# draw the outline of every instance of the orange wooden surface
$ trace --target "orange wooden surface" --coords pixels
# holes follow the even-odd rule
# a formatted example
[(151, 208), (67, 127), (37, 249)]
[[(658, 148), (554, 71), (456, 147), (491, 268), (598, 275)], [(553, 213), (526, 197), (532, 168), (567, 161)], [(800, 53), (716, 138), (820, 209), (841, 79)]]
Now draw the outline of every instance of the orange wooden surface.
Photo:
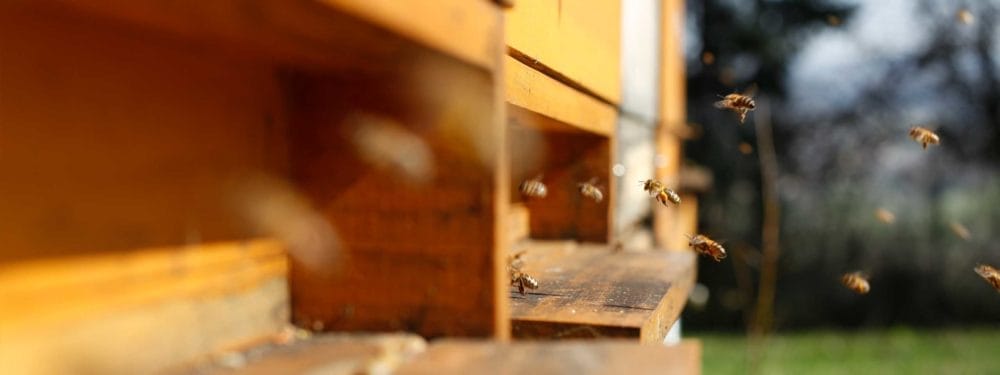
[(509, 113), (511, 121), (525, 127), (559, 131), (587, 132), (607, 136), (614, 133), (617, 113), (614, 107), (590, 97), (539, 72), (508, 56), (504, 58), (506, 99), (509, 104)]
[(551, 0), (517, 1), (513, 8), (506, 12), (506, 30), (507, 44), (529, 57), (537, 60), (595, 92), (612, 103), (620, 103), (620, 44), (621, 6), (619, 0), (577, 1)]
[[(499, 166), (503, 133), (495, 111), (500, 110), (493, 74), (431, 52), (389, 74), (365, 75), (300, 75), (291, 80), (293, 103), (292, 162), (294, 179), (339, 232), (344, 250), (351, 266), (335, 278), (318, 275), (293, 262), (291, 278), (294, 322), (302, 326), (344, 331), (405, 330), (425, 335), (504, 336), (507, 323), (503, 316), (505, 300), (499, 297), (501, 265), (495, 261), (495, 246), (506, 243), (506, 205), (498, 202), (503, 169)], [(434, 171), (427, 183), (408, 182), (398, 174), (372, 168), (351, 151), (342, 123), (353, 114), (367, 112), (391, 118), (415, 134), (433, 151)]]
[[(192, 2), (179, 6), (169, 1), (142, 1), (128, 2), (101, 0), (45, 0), (32, 2), (31, 7), (61, 8), (120, 22), (157, 32), (184, 37), (217, 48), (253, 52), (285, 63), (317, 65), (326, 69), (343, 65), (344, 60), (358, 54), (369, 55), (374, 59), (392, 58), (396, 54), (398, 47), (379, 39), (392, 33), (484, 68), (495, 68), (499, 64), (495, 52), (498, 47), (502, 29), (500, 8), (486, 1), (436, 0), (420, 3), (385, 0), (270, 0), (253, 2), (253, 6), (234, 0)], [(345, 44), (350, 48), (329, 48)], [(359, 34), (358, 29), (368, 29)]]
[[(678, 136), (686, 130), (685, 95), (685, 78), (682, 36), (684, 16), (683, 0), (667, 0), (662, 3), (661, 34), (661, 66), (660, 115), (656, 138), (656, 152), (659, 158), (670, 162), (657, 166), (656, 175), (662, 181), (675, 188), (680, 182), (678, 177), (683, 151), (683, 140)], [(654, 209), (654, 225), (657, 244), (665, 248), (675, 250), (685, 248), (677, 246), (683, 236), (678, 231), (683, 228), (678, 223), (683, 220), (679, 210)], [(682, 199), (683, 210), (689, 210), (688, 202)]]
[(237, 213), (227, 195), (238, 189), (246, 171), (266, 171), (281, 175), (287, 168), (287, 117), (280, 80), (273, 66), (199, 48), (171, 39), (114, 25), (94, 22), (91, 18), (54, 12), (20, 12), (12, 2), (0, 6), (0, 78), (0, 122), (3, 126), (0, 142), (0, 213), (0, 261), (244, 238), (259, 235)]
[(288, 321), (287, 260), (284, 245), (271, 239), (130, 250), (126, 253), (74, 256), (0, 263), (0, 355), (0, 373), (149, 373), (179, 362), (193, 359), (207, 351), (268, 335), (278, 330)]
[[(521, 202), (529, 209), (531, 237), (539, 239), (574, 239), (593, 242), (605, 242), (609, 240), (612, 228), (610, 210), (614, 202), (613, 183), (609, 179), (610, 175), (611, 140), (597, 135), (546, 131), (541, 133), (544, 161), (537, 165), (513, 163), (511, 169), (510, 191), (513, 200)], [(518, 186), (523, 180), (542, 175), (542, 181), (547, 187), (547, 197), (527, 199), (519, 195)], [(577, 184), (587, 182), (596, 177), (605, 197), (600, 203), (580, 194)], [(525, 152), (521, 150), (523, 144), (512, 140), (510, 153), (514, 155)]]

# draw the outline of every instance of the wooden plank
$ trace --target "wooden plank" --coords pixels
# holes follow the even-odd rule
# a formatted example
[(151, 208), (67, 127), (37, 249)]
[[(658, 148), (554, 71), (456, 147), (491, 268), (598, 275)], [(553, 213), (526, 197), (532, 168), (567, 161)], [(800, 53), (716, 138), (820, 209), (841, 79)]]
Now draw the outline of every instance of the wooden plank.
[[(589, 134), (545, 132), (541, 135), (544, 160), (539, 166), (514, 162), (511, 166), (510, 190), (514, 201), (523, 202), (530, 212), (530, 232), (533, 239), (573, 239), (592, 242), (607, 242), (611, 237), (612, 220), (611, 209), (615, 205), (614, 180), (610, 178), (611, 170), (612, 141), (607, 138)], [(519, 194), (518, 185), (526, 179), (533, 178), (542, 175), (548, 191), (547, 197), (536, 199), (526, 199)], [(590, 181), (594, 177), (604, 196), (600, 203), (579, 193), (578, 184)], [(527, 144), (513, 140), (510, 145), (512, 155), (531, 152), (523, 149)]]
[(236, 372), (246, 375), (289, 374), (307, 374), (311, 373), (332, 374), (392, 373), (397, 368), (426, 349), (426, 342), (419, 336), (408, 334), (325, 334), (298, 339), (285, 343), (273, 343), (226, 353), (221, 353), (169, 370), (164, 374), (229, 374)]
[[(343, 76), (305, 73), (292, 79), (293, 103), (292, 160), (294, 179), (340, 234), (342, 249), (351, 263), (347, 272), (331, 277), (292, 264), (293, 321), (300, 326), (342, 331), (411, 331), (426, 336), (504, 336), (508, 334), (502, 279), (503, 266), (496, 249), (506, 243), (507, 195), (498, 188), (509, 180), (502, 165), (505, 131), (497, 111), (501, 111), (493, 73), (432, 53), (389, 74)], [(432, 169), (424, 181), (409, 181), (397, 171), (376, 168), (356, 154), (344, 122), (358, 114), (376, 114), (395, 123), (429, 151)], [(389, 147), (379, 152), (398, 152)], [(333, 265), (318, 264), (318, 270)]]
[(511, 304), (512, 336), (516, 338), (569, 338), (622, 337), (633, 338), (645, 343), (661, 343), (667, 332), (679, 316), (695, 279), (695, 254), (690, 252), (615, 252), (608, 245), (576, 245), (572, 243), (538, 242), (526, 247), (524, 271), (538, 280), (539, 288), (521, 296), (513, 287), (510, 292)]
[[(672, 186), (677, 186), (680, 182), (680, 161), (683, 154), (683, 141), (679, 135), (687, 132), (685, 106), (685, 81), (683, 47), (682, 39), (683, 35), (684, 7), (683, 0), (667, 0), (661, 4), (662, 18), (660, 93), (660, 123), (657, 128), (656, 145), (658, 159), (671, 161), (657, 166), (656, 177)], [(689, 214), (692, 207), (696, 209), (696, 202), (690, 202), (682, 196), (682, 203), (677, 210), (654, 210), (654, 223), (656, 242), (660, 247), (675, 250), (687, 249), (682, 231), (684, 228), (681, 224), (681, 210)]]
[(427, 3), (402, 2), (387, 0), (372, 1), (358, 0), (326, 0), (322, 1), (290, 0), (257, 1), (248, 6), (245, 2), (234, 0), (186, 3), (182, 7), (168, 1), (121, 2), (102, 0), (71, 1), (67, 0), (52, 0), (43, 2), (32, 2), (31, 6), (59, 7), (193, 40), (217, 47), (242, 49), (273, 57), (285, 63), (327, 66), (340, 66), (345, 59), (354, 60), (358, 55), (371, 61), (382, 61), (387, 58), (399, 57), (400, 43), (390, 42), (390, 33), (490, 70), (498, 66), (499, 60), (495, 54), (502, 27), (500, 9), (486, 1), (437, 0)]
[(259, 240), (133, 250), (124, 254), (117, 253), (3, 263), (0, 267), (0, 353), (0, 373), (60, 373), (75, 372), (116, 373), (150, 373), (179, 362), (191, 360), (212, 350), (268, 335), (287, 324), (289, 313), (285, 246), (274, 240)]
[(506, 34), (508, 45), (532, 59), (539, 61), (571, 79), (580, 83), (612, 103), (620, 103), (620, 61), (621, 5), (619, 0), (606, 0), (585, 2), (554, 0), (518, 1), (513, 8), (507, 11)]
[(520, 342), (508, 344), (454, 340), (444, 340), (433, 343), (426, 352), (400, 367), (398, 374), (581, 374), (700, 374), (700, 343), (687, 341), (675, 346), (643, 345), (622, 340), (577, 341), (555, 342)]
[(281, 175), (287, 173), (287, 117), (281, 80), (274, 65), (215, 52), (199, 51), (169, 38), (54, 12), (30, 12), (17, 6), (27, 2), (0, 3), (0, 78), (0, 120), (4, 130), (0, 142), (0, 190), (0, 262), (203, 242), (213, 242), (256, 237), (265, 234), (252, 228), (234, 207), (231, 197), (248, 170)]
[(518, 126), (545, 130), (569, 132), (584, 132), (608, 136), (614, 133), (617, 113), (616, 108), (573, 89), (533, 69), (510, 57), (505, 57), (505, 86), (510, 122)]
[(530, 233), (530, 213), (527, 207), (522, 204), (511, 204), (508, 210), (508, 216), (507, 227), (509, 243), (514, 244), (529, 237)]

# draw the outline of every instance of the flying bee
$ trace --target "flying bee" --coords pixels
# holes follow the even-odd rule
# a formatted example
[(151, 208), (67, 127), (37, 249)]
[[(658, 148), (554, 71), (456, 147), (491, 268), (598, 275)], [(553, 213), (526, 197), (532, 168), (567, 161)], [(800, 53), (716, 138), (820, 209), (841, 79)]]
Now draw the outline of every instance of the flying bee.
[(846, 287), (859, 294), (867, 294), (870, 290), (870, 286), (866, 275), (859, 271), (855, 272), (846, 274), (841, 277), (841, 281)]
[(893, 224), (897, 218), (894, 213), (884, 208), (879, 208), (875, 211), (875, 215), (878, 220), (886, 224)]
[(714, 106), (719, 109), (726, 109), (731, 110), (739, 116), (739, 122), (740, 124), (744, 123), (747, 113), (756, 108), (756, 104), (750, 92), (754, 90), (752, 89), (743, 94), (737, 93), (732, 93), (727, 95), (720, 100), (715, 102)]
[(929, 144), (939, 145), (940, 141), (939, 136), (929, 129), (917, 126), (913, 126), (909, 132), (909, 136), (916, 142), (921, 144), (925, 150)]
[(599, 203), (603, 200), (603, 194), (599, 188), (594, 184), (597, 182), (597, 178), (592, 178), (589, 182), (583, 183), (579, 183), (578, 186), (580, 193), (584, 196), (590, 198)]
[(657, 193), (656, 198), (663, 206), (668, 206), (668, 202), (671, 202), (675, 204), (680, 204), (681, 200), (680, 196), (672, 190), (664, 187)]
[(530, 198), (544, 198), (547, 194), (547, 189), (545, 185), (541, 180), (541, 175), (536, 177), (528, 180), (523, 181), (519, 186), (519, 190), (523, 196)]
[(701, 254), (709, 256), (718, 262), (725, 258), (727, 255), (722, 245), (704, 235), (699, 234), (694, 236), (687, 236), (689, 239), (689, 246)]
[(980, 264), (975, 267), (974, 271), (978, 274), (985, 280), (995, 289), (1000, 293), (1000, 271), (993, 267), (985, 264)]
[(652, 196), (658, 194), (664, 187), (663, 183), (657, 180), (652, 179), (648, 179), (644, 181), (638, 181), (643, 185), (643, 189), (647, 192)]

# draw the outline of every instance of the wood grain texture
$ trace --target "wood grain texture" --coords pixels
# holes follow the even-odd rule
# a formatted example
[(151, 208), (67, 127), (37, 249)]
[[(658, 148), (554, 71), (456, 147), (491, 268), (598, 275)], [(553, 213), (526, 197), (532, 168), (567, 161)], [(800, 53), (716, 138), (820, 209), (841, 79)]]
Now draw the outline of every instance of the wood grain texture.
[(679, 316), (695, 279), (695, 255), (691, 252), (613, 252), (607, 245), (578, 245), (568, 242), (535, 242), (526, 248), (524, 271), (535, 278), (540, 284), (539, 288), (521, 296), (513, 287), (510, 292), (511, 306), (512, 334), (514, 338), (532, 339), (627, 337), (646, 343), (661, 343), (667, 332)]
[(607, 374), (700, 374), (700, 342), (686, 341), (674, 346), (640, 345), (632, 341), (618, 340), (540, 342), (519, 342), (508, 344), (454, 340), (443, 340), (432, 344), (427, 351), (410, 362), (400, 367), (398, 374)]
[(219, 243), (133, 250), (127, 253), (79, 256), (4, 263), (0, 267), (0, 353), (0, 373), (104, 373), (109, 374), (150, 373), (180, 362), (191, 360), (212, 350), (269, 335), (286, 325), (289, 318), (289, 305), (287, 283), (287, 261), (284, 245), (275, 240), (262, 239), (252, 241)]
[(506, 228), (508, 232), (509, 243), (513, 244), (528, 238), (530, 234), (530, 211), (522, 204), (511, 204), (508, 210), (508, 219)]
[[(501, 126), (493, 73), (435, 53), (428, 53), (390, 73), (345, 75), (304, 74), (293, 78), (289, 89), (293, 92), (292, 161), (294, 179), (341, 235), (342, 246), (352, 265), (336, 278), (317, 274), (292, 262), (293, 321), (300, 326), (343, 331), (381, 331), (406, 330), (428, 336), (507, 336), (501, 280), (502, 264), (497, 261), (497, 245), (506, 243), (506, 211), (505, 194), (498, 187), (508, 179), (501, 164), (504, 130)], [(357, 113), (372, 113), (393, 120), (424, 143), (433, 154), (433, 172), (426, 183), (408, 182), (392, 171), (373, 167), (355, 153), (343, 123)]]
[(573, 89), (531, 68), (508, 56), (504, 58), (506, 99), (511, 122), (520, 126), (545, 130), (592, 133), (607, 136), (614, 134), (617, 112), (616, 108)]
[(528, 56), (539, 61), (596, 92), (612, 103), (620, 103), (620, 61), (621, 5), (619, 0), (605, 0), (586, 2), (554, 0), (520, 1), (507, 12), (506, 29), (507, 44)]
[[(518, 163), (516, 159), (511, 166), (510, 188), (512, 200), (523, 203), (530, 213), (530, 237), (540, 239), (573, 239), (592, 242), (607, 242), (611, 237), (612, 220), (611, 209), (614, 205), (614, 180), (610, 179), (611, 169), (612, 141), (607, 138), (588, 134), (553, 132), (542, 132), (541, 137), (544, 160), (539, 166)], [(518, 192), (518, 185), (523, 181), (541, 175), (549, 193), (543, 198), (525, 198)], [(603, 191), (604, 199), (599, 203), (582, 195), (577, 185), (596, 177), (598, 185)], [(523, 149), (524, 143), (512, 141), (510, 146), (512, 155), (531, 152)]]
[[(485, 1), (439, 0), (418, 3), (386, 0), (371, 1), (361, 0), (271, 0), (248, 3), (234, 0), (185, 3), (183, 7), (169, 1), (124, 2), (103, 0), (71, 1), (67, 0), (48, 0), (41, 2), (32, 2), (31, 6), (58, 7), (189, 39), (215, 47), (248, 51), (286, 63), (316, 65), (326, 68), (341, 66), (343, 61), (366, 55), (373, 60), (390, 58), (398, 52), (399, 44), (385, 42), (392, 34), (485, 68), (496, 68), (499, 62), (495, 51), (501, 37), (501, 12), (499, 8)], [(348, 49), (328, 48), (334, 45), (347, 45)]]

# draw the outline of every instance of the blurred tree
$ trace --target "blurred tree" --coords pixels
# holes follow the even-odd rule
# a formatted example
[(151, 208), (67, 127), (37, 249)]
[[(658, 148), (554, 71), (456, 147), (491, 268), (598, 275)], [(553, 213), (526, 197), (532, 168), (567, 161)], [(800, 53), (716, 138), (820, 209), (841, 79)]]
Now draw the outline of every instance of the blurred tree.
[[(920, 0), (916, 2), (858, 2), (806, 0), (738, 1), (688, 1), (688, 112), (691, 121), (701, 126), (702, 136), (686, 144), (686, 157), (715, 171), (715, 188), (702, 199), (700, 229), (725, 241), (733, 255), (727, 263), (701, 262), (698, 278), (714, 292), (707, 308), (685, 312), (686, 325), (697, 328), (735, 328), (748, 319), (757, 288), (762, 209), (758, 157), (739, 152), (741, 142), (755, 147), (754, 126), (740, 126), (731, 112), (719, 111), (710, 105), (721, 95), (757, 85), (757, 97), (772, 103), (774, 142), (778, 156), (782, 227), (776, 317), (779, 328), (837, 325), (843, 326), (972, 323), (989, 321), (1000, 313), (1000, 298), (971, 271), (976, 262), (1000, 264), (1000, 249), (989, 236), (1000, 215), (989, 207), (1000, 203), (1000, 178), (996, 163), (1000, 158), (1000, 40), (1000, 3), (981, 1)], [(837, 282), (840, 274), (858, 269), (872, 273), (872, 293), (862, 297), (853, 295)], [(914, 123), (929, 123), (942, 136), (942, 145), (925, 151), (906, 137), (906, 130)], [(880, 42), (881, 22), (920, 26), (899, 41)], [(900, 7), (908, 12), (881, 12), (898, 19), (859, 18), (874, 5)], [(882, 207), (894, 212), (898, 220), (891, 225), (877, 221), (875, 210)], [(968, 241), (953, 233), (954, 222), (966, 225), (972, 235)]]

